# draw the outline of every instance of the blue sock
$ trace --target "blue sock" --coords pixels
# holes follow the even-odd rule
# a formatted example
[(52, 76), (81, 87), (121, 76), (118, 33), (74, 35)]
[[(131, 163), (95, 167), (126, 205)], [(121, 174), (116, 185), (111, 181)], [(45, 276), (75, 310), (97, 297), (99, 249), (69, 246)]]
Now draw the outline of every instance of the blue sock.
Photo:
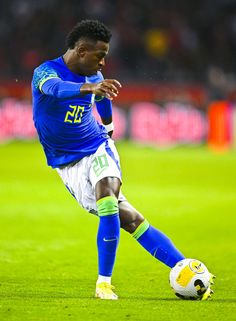
[(99, 200), (97, 203), (98, 207), (98, 212), (100, 220), (97, 237), (98, 257), (98, 261), (99, 275), (106, 276), (111, 276), (112, 274), (116, 256), (116, 252), (119, 241), (120, 231), (120, 221), (118, 211), (118, 203), (116, 198), (110, 196)]
[(185, 258), (174, 245), (168, 237), (160, 231), (152, 226), (145, 220), (142, 224), (141, 223), (132, 235), (152, 256), (153, 256), (171, 268), (175, 266), (176, 263)]

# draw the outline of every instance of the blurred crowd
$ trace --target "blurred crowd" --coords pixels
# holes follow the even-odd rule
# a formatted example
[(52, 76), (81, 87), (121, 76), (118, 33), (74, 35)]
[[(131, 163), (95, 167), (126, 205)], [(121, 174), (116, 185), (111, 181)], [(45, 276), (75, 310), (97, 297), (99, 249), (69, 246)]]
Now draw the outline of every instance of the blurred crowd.
[(153, 81), (208, 81), (213, 88), (235, 85), (236, 63), (236, 0), (230, 0), (145, 0), (50, 0), (0, 0), (0, 78), (4, 79), (19, 78), (30, 79), (34, 68), (43, 61), (63, 54), (65, 50), (65, 37), (75, 23), (84, 18), (100, 19), (112, 29), (113, 35), (109, 56), (106, 68), (109, 73), (109, 77), (114, 76), (126, 80)]

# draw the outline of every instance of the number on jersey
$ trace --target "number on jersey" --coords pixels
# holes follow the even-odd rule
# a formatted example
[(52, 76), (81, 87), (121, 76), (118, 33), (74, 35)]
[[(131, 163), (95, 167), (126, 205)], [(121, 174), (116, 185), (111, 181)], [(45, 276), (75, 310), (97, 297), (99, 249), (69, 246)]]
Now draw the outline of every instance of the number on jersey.
[(67, 111), (64, 121), (64, 122), (75, 123), (81, 123), (82, 117), (84, 111), (84, 107), (82, 106), (73, 105), (69, 105), (69, 108), (72, 110)]

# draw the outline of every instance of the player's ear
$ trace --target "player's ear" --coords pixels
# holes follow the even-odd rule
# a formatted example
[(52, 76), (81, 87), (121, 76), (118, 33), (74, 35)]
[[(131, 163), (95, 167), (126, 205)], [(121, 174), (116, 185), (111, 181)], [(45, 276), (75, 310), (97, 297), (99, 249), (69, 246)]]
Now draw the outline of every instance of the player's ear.
[(86, 47), (82, 44), (78, 44), (77, 46), (76, 44), (75, 50), (78, 57), (84, 57), (86, 51)]

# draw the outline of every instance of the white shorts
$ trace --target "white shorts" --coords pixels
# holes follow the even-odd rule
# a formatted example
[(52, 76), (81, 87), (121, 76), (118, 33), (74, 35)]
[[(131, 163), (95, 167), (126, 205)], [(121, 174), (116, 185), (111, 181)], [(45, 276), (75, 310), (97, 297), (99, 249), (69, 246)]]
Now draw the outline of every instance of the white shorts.
[[(95, 189), (96, 183), (105, 177), (117, 177), (121, 180), (121, 172), (120, 165), (119, 156), (113, 141), (110, 139), (100, 145), (96, 152), (93, 154), (85, 157), (76, 163), (70, 164), (65, 167), (56, 169), (62, 180), (69, 191), (75, 198), (82, 207), (90, 213), (97, 214), (97, 210), (95, 193)], [(127, 199), (123, 196), (121, 192), (119, 196), (119, 201), (123, 201)]]

